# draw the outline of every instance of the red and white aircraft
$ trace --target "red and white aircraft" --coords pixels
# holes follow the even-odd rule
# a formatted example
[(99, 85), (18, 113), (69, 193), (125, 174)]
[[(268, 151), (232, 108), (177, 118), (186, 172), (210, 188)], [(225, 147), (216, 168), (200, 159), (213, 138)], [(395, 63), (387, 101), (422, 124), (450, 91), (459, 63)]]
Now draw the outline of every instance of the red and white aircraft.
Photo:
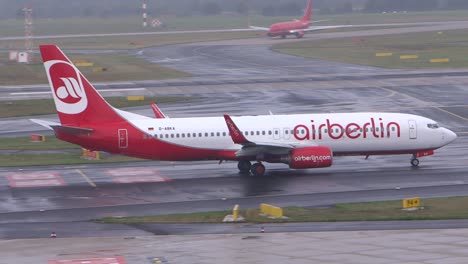
[(419, 163), (418, 157), (432, 155), (435, 150), (455, 140), (457, 136), (454, 132), (440, 126), (433, 120), (419, 116), (407, 114), (370, 112), (364, 113), (342, 113), (252, 116), (232, 117), (227, 115), (223, 117), (165, 118), (158, 113), (156, 119), (120, 110), (110, 106), (56, 45), (41, 45), (40, 49), (60, 121), (56, 123), (38, 120), (33, 121), (54, 130), (56, 135), (60, 139), (89, 149), (154, 160), (183, 161), (206, 160), (225, 160), (238, 161), (238, 167), (241, 172), (250, 172), (254, 175), (262, 175), (266, 172), (263, 162), (288, 164), (291, 169), (330, 167), (334, 156), (349, 155), (412, 154), (411, 164), (417, 167)]
[(249, 26), (253, 29), (267, 31), (267, 36), (271, 37), (275, 37), (279, 36), (282, 38), (286, 38), (287, 35), (294, 35), (298, 38), (302, 38), (304, 36), (305, 32), (321, 30), (337, 28), (352, 27), (352, 25), (344, 25), (322, 26), (318, 26), (310, 27), (310, 23), (319, 22), (323, 20), (311, 21), (312, 0), (308, 0), (307, 6), (305, 10), (304, 16), (299, 20), (289, 21), (285, 22), (281, 22), (273, 24), (268, 28), (255, 26)]

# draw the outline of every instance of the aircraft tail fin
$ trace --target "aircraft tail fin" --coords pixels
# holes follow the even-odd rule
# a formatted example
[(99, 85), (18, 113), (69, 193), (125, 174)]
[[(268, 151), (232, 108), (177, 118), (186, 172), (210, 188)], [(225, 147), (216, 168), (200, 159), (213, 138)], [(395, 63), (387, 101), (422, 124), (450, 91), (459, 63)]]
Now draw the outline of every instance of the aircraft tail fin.
[(74, 127), (85, 127), (91, 124), (100, 124), (121, 121), (122, 119), (112, 106), (108, 104), (105, 100), (77, 68), (56, 45), (40, 45), (40, 50), (46, 72), (59, 118), (62, 125)]
[(307, 7), (306, 7), (304, 15), (301, 20), (302, 21), (310, 22), (311, 18), (312, 8), (312, 0), (308, 0)]

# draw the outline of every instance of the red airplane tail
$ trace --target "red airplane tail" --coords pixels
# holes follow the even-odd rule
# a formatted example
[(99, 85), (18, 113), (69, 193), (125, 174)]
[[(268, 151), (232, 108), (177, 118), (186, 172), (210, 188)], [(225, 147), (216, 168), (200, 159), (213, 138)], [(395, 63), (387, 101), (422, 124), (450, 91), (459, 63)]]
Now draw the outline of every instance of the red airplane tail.
[(305, 10), (304, 16), (301, 19), (301, 21), (310, 22), (311, 18), (312, 6), (312, 0), (308, 0), (307, 6)]
[(108, 104), (105, 100), (96, 90), (77, 68), (56, 45), (40, 45), (40, 50), (46, 72), (59, 118), (62, 125), (73, 127), (87, 127), (90, 125), (121, 121), (122, 119), (116, 112), (112, 106)]

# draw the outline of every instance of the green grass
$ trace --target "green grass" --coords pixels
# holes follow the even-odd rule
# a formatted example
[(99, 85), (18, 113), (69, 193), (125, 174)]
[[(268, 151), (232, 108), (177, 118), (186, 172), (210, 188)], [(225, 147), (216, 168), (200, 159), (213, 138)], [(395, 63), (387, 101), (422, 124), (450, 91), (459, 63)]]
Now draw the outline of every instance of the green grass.
[[(26, 100), (4, 101), (0, 101), (0, 118), (10, 117), (29, 116), (39, 115), (50, 114), (56, 113), (56, 109), (54, 103), (52, 99), (36, 99), (34, 100)], [(106, 99), (113, 107), (120, 108), (136, 106), (143, 106), (148, 105), (152, 102), (161, 103), (168, 103), (177, 102), (196, 99), (192, 97), (180, 97), (175, 96), (171, 97), (145, 97), (145, 100), (139, 101), (129, 101), (124, 97), (107, 97)]]
[[(154, 64), (150, 63), (145, 60), (123, 54), (100, 54), (98, 55), (70, 55), (70, 60), (87, 60), (95, 64), (91, 67), (79, 67), (83, 74), (92, 82), (126, 81), (137, 80), (151, 80), (190, 77), (190, 74), (167, 68)], [(10, 85), (47, 83), (47, 78), (42, 63), (38, 62), (31, 64), (22, 64), (6, 62), (2, 65), (0, 62), (0, 85)], [(93, 67), (103, 67), (108, 70), (104, 72), (93, 72)], [(5, 54), (0, 59), (6, 60)]]
[[(441, 33), (437, 32), (427, 32), (393, 35), (365, 37), (358, 39), (349, 38), (287, 43), (274, 45), (273, 49), (278, 52), (304, 57), (338, 61), (343, 62), (389, 68), (464, 68), (468, 67), (468, 58), (466, 55), (468, 52), (468, 30), (459, 30), (445, 31)], [(429, 61), (434, 58), (450, 58), (450, 63), (430, 63)], [(409, 60), (400, 60), (400, 55), (418, 55), (419, 59)], [(393, 53), (392, 57), (376, 57), (374, 53), (387, 52)]]
[(29, 137), (11, 138), (0, 138), (0, 150), (57, 150), (76, 149), (80, 149), (80, 147), (76, 145), (66, 142), (59, 140), (55, 136), (51, 135), (52, 136), (46, 136), (46, 141), (42, 142), (33, 142)]
[[(429, 220), (452, 219), (468, 219), (468, 197), (462, 197), (437, 198), (425, 199), (422, 201), (424, 209), (413, 211), (402, 211), (402, 200), (359, 203), (345, 203), (337, 204), (328, 208), (311, 208), (289, 207), (283, 208), (284, 214), (288, 218), (276, 219), (271, 219), (264, 216), (260, 215), (258, 209), (253, 209), (241, 210), (240, 215), (244, 216), (247, 222), (258, 223), (306, 222), (325, 222), (348, 221), (378, 221), (401, 220)], [(110, 217), (97, 220), (102, 223), (122, 223), (127, 224), (150, 223), (220, 223), (226, 214), (230, 214), (229, 210), (228, 211), (214, 212), (183, 214), (164, 215), (140, 217)]]
[(0, 166), (4, 167), (9, 166), (29, 166), (52, 165), (61, 165), (84, 164), (114, 163), (117, 162), (128, 162), (145, 161), (145, 160), (117, 155), (112, 155), (105, 157), (100, 160), (95, 160), (81, 159), (80, 154), (68, 153), (63, 153), (59, 154), (24, 154), (14, 155), (16, 154), (8, 155), (0, 155)]

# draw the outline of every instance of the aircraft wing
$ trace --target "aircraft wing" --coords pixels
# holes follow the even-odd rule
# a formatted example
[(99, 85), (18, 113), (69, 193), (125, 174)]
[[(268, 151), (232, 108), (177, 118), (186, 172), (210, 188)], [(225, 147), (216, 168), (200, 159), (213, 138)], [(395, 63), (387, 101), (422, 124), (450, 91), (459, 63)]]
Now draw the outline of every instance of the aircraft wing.
[(335, 25), (333, 26), (313, 26), (305, 29), (297, 30), (290, 30), (290, 33), (294, 33), (302, 31), (303, 32), (317, 31), (322, 30), (330, 29), (343, 28), (353, 27), (353, 25)]
[(250, 26), (248, 27), (251, 29), (265, 31), (269, 31), (269, 28), (264, 27)]
[(236, 154), (237, 157), (250, 156), (256, 156), (269, 154), (270, 155), (277, 155), (288, 154), (291, 149), (302, 147), (310, 147), (315, 145), (300, 143), (288, 143), (266, 142), (254, 142), (249, 140), (245, 137), (229, 115), (224, 115), (225, 120), (231, 137), (234, 143), (242, 145), (241, 150), (237, 151)]

